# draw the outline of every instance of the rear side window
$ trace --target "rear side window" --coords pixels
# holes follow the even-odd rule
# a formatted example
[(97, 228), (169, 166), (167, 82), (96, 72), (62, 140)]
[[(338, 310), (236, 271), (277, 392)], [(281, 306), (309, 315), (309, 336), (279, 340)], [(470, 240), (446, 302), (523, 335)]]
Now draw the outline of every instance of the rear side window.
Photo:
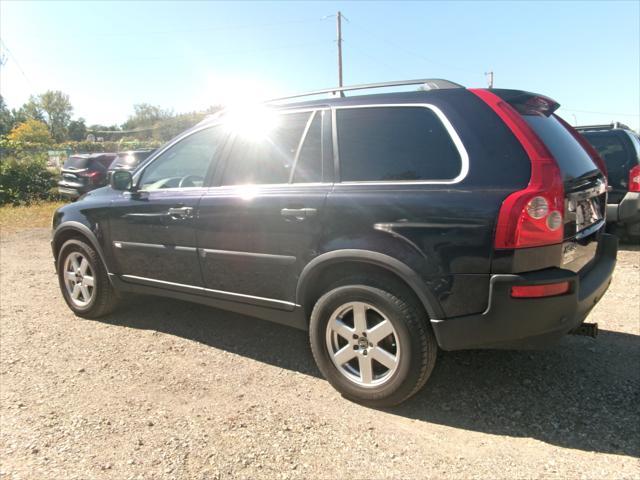
[(559, 167), (565, 178), (577, 178), (598, 169), (588, 154), (568, 130), (552, 115), (548, 117), (541, 115), (521, 115), (540, 138), (549, 150), (557, 162)]
[(445, 127), (433, 111), (424, 107), (370, 107), (365, 108), (339, 109), (336, 113), (337, 117), (338, 141), (341, 181), (445, 181), (454, 179), (460, 174), (462, 166), (460, 154)]
[(288, 183), (295, 160), (295, 156), (301, 141), (304, 130), (310, 118), (311, 112), (303, 112), (282, 115), (274, 128), (261, 138), (248, 138), (238, 135), (235, 140), (228, 157), (222, 184), (227, 185), (260, 184), (275, 184)]

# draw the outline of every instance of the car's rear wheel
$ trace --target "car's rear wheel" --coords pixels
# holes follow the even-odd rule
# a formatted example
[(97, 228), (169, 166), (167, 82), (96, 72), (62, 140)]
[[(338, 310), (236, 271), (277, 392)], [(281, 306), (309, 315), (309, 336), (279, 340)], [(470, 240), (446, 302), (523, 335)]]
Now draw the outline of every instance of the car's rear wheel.
[(118, 304), (118, 298), (110, 282), (105, 268), (99, 256), (93, 247), (79, 239), (71, 239), (64, 243), (60, 250), (57, 260), (57, 269), (60, 288), (67, 304), (72, 311), (79, 316), (87, 318), (96, 318), (107, 314), (114, 310)]
[(426, 382), (435, 364), (437, 352), (437, 344), (423, 308), (412, 296), (400, 291), (389, 291), (368, 285), (352, 284), (331, 289), (318, 300), (312, 312), (310, 326), (310, 337), (313, 354), (320, 370), (330, 383), (347, 398), (374, 407), (384, 407), (398, 404), (416, 393)]

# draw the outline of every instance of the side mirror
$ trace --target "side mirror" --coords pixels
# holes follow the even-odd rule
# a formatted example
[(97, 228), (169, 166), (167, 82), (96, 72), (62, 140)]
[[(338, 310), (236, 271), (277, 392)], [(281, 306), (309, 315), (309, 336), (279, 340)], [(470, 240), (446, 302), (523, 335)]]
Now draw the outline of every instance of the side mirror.
[(114, 190), (123, 191), (127, 191), (131, 189), (133, 184), (133, 180), (131, 172), (126, 170), (116, 170), (112, 172), (110, 180), (110, 185)]

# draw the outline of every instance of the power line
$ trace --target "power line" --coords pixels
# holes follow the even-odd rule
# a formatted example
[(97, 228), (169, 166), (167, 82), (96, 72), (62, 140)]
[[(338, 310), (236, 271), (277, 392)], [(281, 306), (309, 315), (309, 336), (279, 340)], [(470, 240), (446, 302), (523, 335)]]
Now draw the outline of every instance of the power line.
[[(297, 24), (318, 22), (323, 19), (317, 18), (310, 18), (306, 19), (287, 20), (276, 22), (270, 22), (218, 27), (201, 28), (179, 29), (148, 31), (146, 32), (138, 30), (130, 31), (124, 28), (113, 32), (91, 32), (91, 37), (106, 37), (129, 36), (162, 35), (169, 35), (179, 33), (205, 32), (228, 31), (247, 29), (251, 29), (266, 28), (291, 24)], [(73, 38), (78, 35), (78, 31), (73, 31)]]
[[(34, 90), (34, 93), (36, 89), (35, 89), (34, 85), (25, 73), (17, 59), (14, 54), (10, 51), (5, 42), (1, 39), (0, 40), (0, 44), (2, 47), (9, 55), (13, 60), (16, 66), (30, 86), (33, 92)], [(2, 63), (3, 67), (6, 63), (6, 60)]]
[[(469, 73), (473, 72), (469, 68), (456, 66), (437, 61), (434, 60), (407, 48), (403, 45), (397, 42), (388, 39), (361, 26), (356, 24), (356, 27), (371, 37), (375, 38), (382, 42), (386, 43), (394, 48), (402, 51), (407, 54), (421, 59), (422, 60), (432, 64), (439, 65), (446, 68), (455, 69)], [(472, 73), (477, 74), (477, 71)]]
[(604, 115), (623, 116), (640, 117), (640, 114), (621, 113), (609, 112), (600, 112), (594, 111), (580, 110), (561, 107), (562, 110), (565, 110), (571, 112), (583, 113), (594, 114)]

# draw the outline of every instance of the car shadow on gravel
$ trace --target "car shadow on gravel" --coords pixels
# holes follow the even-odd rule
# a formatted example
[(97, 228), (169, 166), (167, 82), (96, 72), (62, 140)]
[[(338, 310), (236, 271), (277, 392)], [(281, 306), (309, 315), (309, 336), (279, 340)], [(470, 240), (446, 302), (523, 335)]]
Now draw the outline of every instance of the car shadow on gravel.
[[(496, 435), (533, 438), (558, 446), (588, 451), (634, 456), (640, 456), (640, 336), (602, 330), (598, 338), (567, 337), (556, 348), (540, 351), (472, 351), (440, 353), (437, 366), (425, 388), (414, 397), (400, 406), (385, 410), (389, 413), (427, 422)], [(157, 331), (191, 340), (265, 363), (313, 376), (320, 377), (310, 352), (306, 332), (236, 314), (173, 300), (141, 297), (126, 308), (99, 321), (103, 323)]]

